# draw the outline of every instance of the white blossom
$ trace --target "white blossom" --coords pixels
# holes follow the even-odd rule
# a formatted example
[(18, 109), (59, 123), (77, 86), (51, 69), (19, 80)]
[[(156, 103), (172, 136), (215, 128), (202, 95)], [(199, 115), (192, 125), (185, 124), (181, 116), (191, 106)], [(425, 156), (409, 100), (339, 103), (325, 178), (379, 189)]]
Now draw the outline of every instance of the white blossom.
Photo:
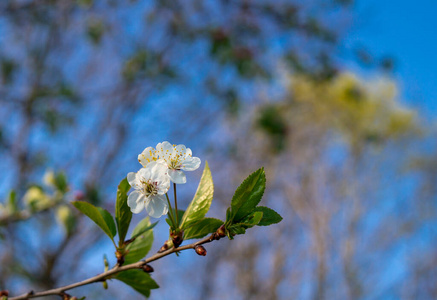
[(192, 157), (192, 152), (190, 148), (186, 148), (185, 145), (173, 145), (166, 141), (165, 141), (156, 145), (156, 149), (152, 147), (147, 147), (138, 157), (139, 162), (145, 167), (154, 162), (164, 163), (168, 169), (167, 173), (173, 183), (182, 184), (186, 183), (186, 177), (183, 171), (193, 171), (200, 167), (201, 161), (198, 157)]
[(151, 217), (158, 218), (168, 213), (168, 207), (165, 196), (170, 186), (169, 176), (167, 174), (168, 169), (165, 164), (155, 161), (153, 161), (142, 168), (136, 173), (132, 172), (128, 173), (127, 178), (129, 183), (135, 190), (128, 195), (128, 205), (133, 213), (140, 213), (145, 208), (147, 212)]
[(186, 148), (185, 145), (171, 145), (169, 142), (165, 141), (158, 144), (156, 148), (159, 158), (159, 160), (164, 161), (168, 168), (168, 175), (173, 182), (178, 184), (182, 184), (186, 183), (186, 176), (182, 170), (187, 171), (193, 171), (199, 168), (201, 162), (200, 158), (192, 156), (192, 152), (190, 148)]

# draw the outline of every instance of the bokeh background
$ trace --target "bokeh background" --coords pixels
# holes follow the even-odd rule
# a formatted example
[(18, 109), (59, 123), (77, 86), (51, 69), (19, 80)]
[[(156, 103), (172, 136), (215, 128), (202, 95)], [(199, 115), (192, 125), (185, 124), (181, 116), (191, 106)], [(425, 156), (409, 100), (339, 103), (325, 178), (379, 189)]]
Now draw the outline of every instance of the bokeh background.
[[(0, 196), (0, 289), (8, 289), (11, 295), (56, 287), (87, 278), (103, 271), (103, 253), (114, 265), (113, 246), (91, 221), (80, 217), (68, 201), (80, 198), (114, 211), (116, 186), (122, 178), (140, 167), (136, 157), (144, 148), (165, 140), (187, 145), (197, 157), (209, 162), (215, 184), (215, 196), (209, 216), (223, 219), (234, 190), (248, 174), (264, 165), (268, 179), (264, 204), (280, 212), (284, 218), (280, 224), (264, 228), (257, 227), (232, 241), (224, 240), (208, 245), (206, 258), (187, 251), (154, 263), (153, 277), (162, 288), (152, 291), (151, 299), (437, 299), (437, 159), (435, 115), (437, 110), (436, 3), (430, 0), (415, 1), (287, 0), (174, 0), (170, 1), (112, 0), (4, 0), (0, 2)], [(139, 294), (119, 282), (110, 281), (108, 290), (97, 284), (73, 290), (71, 294), (92, 299), (143, 299)], [(188, 174), (188, 183), (179, 188), (182, 206), (188, 205), (201, 174), (201, 169)], [(168, 229), (162, 219), (156, 228), (153, 252), (167, 239)], [(68, 192), (54, 189), (51, 172), (67, 178)], [(134, 224), (146, 215), (134, 215)]]

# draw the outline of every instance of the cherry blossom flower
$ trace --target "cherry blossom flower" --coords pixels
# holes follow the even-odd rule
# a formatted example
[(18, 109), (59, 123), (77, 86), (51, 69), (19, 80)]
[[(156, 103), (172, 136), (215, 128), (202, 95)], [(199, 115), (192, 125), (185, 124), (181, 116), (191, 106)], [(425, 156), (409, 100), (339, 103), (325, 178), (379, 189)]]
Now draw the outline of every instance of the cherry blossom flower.
[(186, 183), (186, 176), (182, 170), (187, 171), (193, 171), (200, 167), (201, 161), (198, 157), (192, 157), (192, 152), (190, 148), (186, 148), (185, 145), (171, 145), (169, 142), (165, 141), (158, 144), (156, 148), (156, 152), (158, 153), (159, 161), (163, 162), (167, 165), (168, 169), (168, 175), (171, 181), (178, 184), (182, 184)]
[(127, 203), (133, 213), (140, 213), (145, 208), (150, 217), (158, 218), (168, 213), (168, 207), (165, 196), (170, 186), (169, 176), (167, 174), (168, 169), (165, 164), (160, 163), (156, 161), (153, 161), (142, 168), (136, 173), (132, 172), (128, 173), (127, 178), (129, 183), (135, 190), (129, 194)]
[(138, 161), (145, 167), (150, 163), (158, 160), (158, 154), (156, 150), (152, 147), (148, 147), (144, 149), (142, 153), (138, 155)]
[(156, 148), (150, 147), (145, 148), (143, 152), (138, 155), (138, 161), (145, 167), (149, 164), (156, 161), (165, 164), (168, 169), (167, 173), (173, 183), (182, 184), (186, 183), (186, 177), (183, 171), (193, 171), (200, 167), (201, 160), (197, 157), (192, 157), (192, 152), (190, 148), (186, 148), (185, 145), (173, 145), (166, 141), (165, 141), (156, 145)]

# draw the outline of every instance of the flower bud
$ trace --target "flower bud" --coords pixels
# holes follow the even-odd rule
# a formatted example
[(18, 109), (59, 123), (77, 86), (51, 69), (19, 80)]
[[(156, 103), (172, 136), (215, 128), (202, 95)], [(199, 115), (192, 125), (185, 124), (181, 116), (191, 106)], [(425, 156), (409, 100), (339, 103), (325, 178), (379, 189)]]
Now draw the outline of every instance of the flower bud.
[(224, 224), (222, 225), (218, 228), (216, 232), (219, 238), (225, 237), (226, 235), (225, 227)]
[(173, 247), (173, 242), (171, 240), (167, 240), (163, 245), (158, 251), (158, 253), (160, 253), (164, 252), (169, 249)]
[(108, 284), (106, 280), (102, 282), (103, 286), (104, 289), (108, 289)]
[(147, 273), (151, 273), (155, 271), (154, 270), (153, 267), (147, 264), (142, 266), (142, 270)]
[(171, 238), (174, 246), (176, 248), (180, 246), (182, 244), (183, 240), (183, 231), (179, 231), (181, 232), (171, 232), (170, 235)]
[(195, 248), (194, 248), (197, 254), (202, 256), (206, 256), (207, 252), (205, 248), (201, 245), (196, 245)]

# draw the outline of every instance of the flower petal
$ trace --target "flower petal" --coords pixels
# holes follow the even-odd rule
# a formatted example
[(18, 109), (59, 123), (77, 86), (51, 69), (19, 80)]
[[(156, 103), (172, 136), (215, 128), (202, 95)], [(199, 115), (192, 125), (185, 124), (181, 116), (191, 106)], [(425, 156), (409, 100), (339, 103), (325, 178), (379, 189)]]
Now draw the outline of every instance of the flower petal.
[(143, 168), (140, 169), (137, 173), (137, 180), (139, 184), (141, 184), (140, 182), (141, 180), (146, 181), (147, 181), (151, 178), (152, 174), (150, 166), (148, 165), (147, 167)]
[(153, 181), (160, 181), (164, 180), (167, 176), (166, 172), (167, 174), (168, 167), (160, 162), (152, 162), (146, 167), (150, 169), (150, 179)]
[(187, 171), (193, 171), (199, 168), (201, 162), (200, 158), (196, 157), (188, 157), (190, 158), (186, 158), (182, 165), (181, 169)]
[(149, 198), (146, 202), (145, 207), (148, 214), (150, 216), (154, 218), (158, 218), (165, 214), (167, 214), (168, 210), (168, 207), (166, 202), (166, 198), (162, 195), (158, 195), (150, 197)]
[(142, 153), (138, 155), (138, 161), (145, 167), (150, 163), (157, 160), (158, 159), (157, 155), (157, 151), (152, 147), (148, 147), (144, 149)]
[(174, 151), (172, 155), (172, 159), (177, 159), (178, 157), (180, 161), (181, 160), (185, 157), (186, 153), (186, 149), (185, 145), (181, 144), (178, 145), (174, 147)]
[(131, 187), (135, 188), (138, 187), (139, 183), (138, 179), (137, 181), (137, 177), (136, 173), (132, 172), (131, 172), (127, 174), (127, 180)]
[(171, 181), (177, 184), (182, 184), (186, 183), (186, 177), (183, 171), (179, 170), (169, 169), (168, 172), (169, 178), (170, 176)]
[(130, 207), (132, 213), (138, 214), (139, 213), (144, 209), (145, 203), (145, 198), (143, 194), (138, 191), (134, 191), (129, 194), (127, 202), (129, 207)]
[(169, 142), (165, 141), (164, 142), (157, 144), (156, 148), (158, 152), (160, 158), (165, 160), (167, 164), (167, 165), (171, 163), (171, 156), (173, 153), (174, 149), (172, 145)]

